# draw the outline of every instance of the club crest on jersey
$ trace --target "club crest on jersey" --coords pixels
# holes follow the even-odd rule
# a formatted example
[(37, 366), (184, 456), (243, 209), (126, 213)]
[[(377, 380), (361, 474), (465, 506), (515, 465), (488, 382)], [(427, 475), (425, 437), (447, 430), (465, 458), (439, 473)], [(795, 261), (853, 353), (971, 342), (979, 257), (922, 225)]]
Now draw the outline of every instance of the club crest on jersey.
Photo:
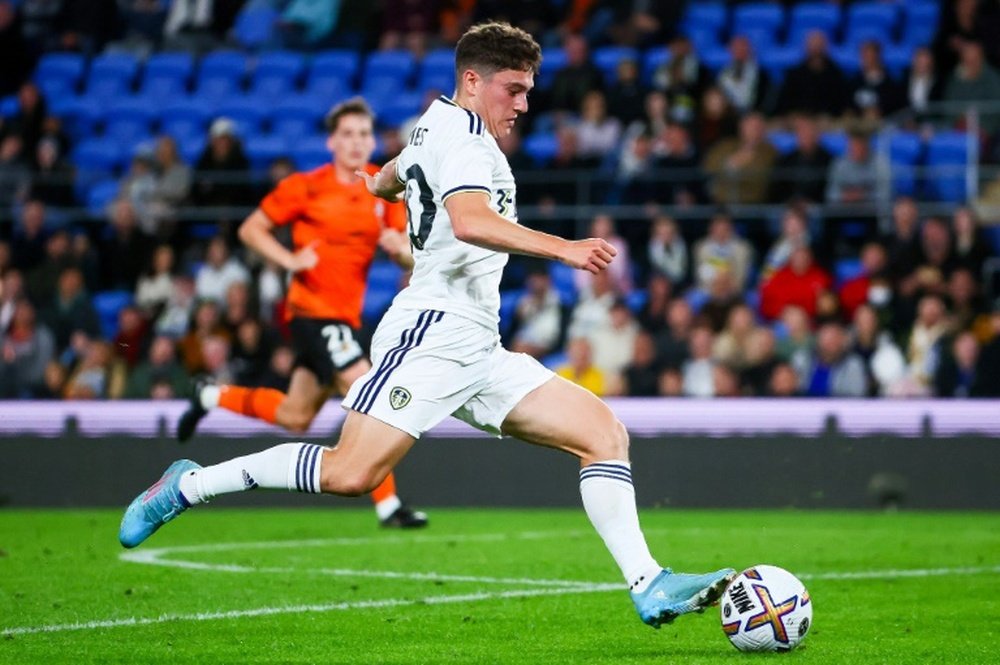
[(391, 407), (395, 410), (401, 409), (408, 405), (411, 400), (411, 395), (409, 391), (402, 387), (393, 387), (389, 395), (389, 400)]

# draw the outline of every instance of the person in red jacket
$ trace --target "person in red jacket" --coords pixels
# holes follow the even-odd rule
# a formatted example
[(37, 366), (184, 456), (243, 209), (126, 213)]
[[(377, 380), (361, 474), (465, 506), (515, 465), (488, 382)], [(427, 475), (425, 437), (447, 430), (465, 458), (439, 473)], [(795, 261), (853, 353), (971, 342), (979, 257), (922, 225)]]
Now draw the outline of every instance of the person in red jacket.
[(869, 292), (872, 286), (873, 280), (886, 277), (887, 258), (885, 248), (877, 242), (869, 242), (862, 248), (861, 257), (862, 270), (860, 274), (844, 282), (839, 291), (839, 297), (845, 319), (852, 320), (857, 308), (871, 300)]
[(792, 305), (802, 307), (812, 319), (816, 315), (818, 296), (832, 287), (831, 276), (814, 263), (812, 251), (806, 246), (801, 246), (793, 251), (787, 264), (771, 276), (761, 287), (761, 314), (769, 320), (777, 319), (786, 307)]

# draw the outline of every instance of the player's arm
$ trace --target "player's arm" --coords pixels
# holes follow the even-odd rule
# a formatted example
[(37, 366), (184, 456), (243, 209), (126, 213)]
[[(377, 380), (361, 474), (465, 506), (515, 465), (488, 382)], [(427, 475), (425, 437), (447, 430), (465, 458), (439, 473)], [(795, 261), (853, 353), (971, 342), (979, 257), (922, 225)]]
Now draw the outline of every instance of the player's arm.
[(382, 167), (374, 176), (362, 170), (358, 170), (354, 173), (364, 179), (369, 192), (376, 196), (392, 202), (398, 201), (405, 188), (405, 183), (398, 178), (396, 168), (397, 158), (393, 158)]
[(616, 254), (615, 248), (603, 240), (594, 238), (572, 241), (514, 224), (500, 215), (489, 206), (489, 195), (479, 191), (469, 191), (454, 194), (448, 197), (444, 204), (451, 220), (454, 233), (458, 240), (496, 251), (527, 255), (560, 261), (575, 268), (597, 273), (606, 268)]
[(411, 249), (409, 239), (406, 233), (392, 228), (384, 228), (380, 234), (379, 245), (386, 254), (404, 270), (411, 270), (414, 265), (414, 260)]
[(239, 228), (238, 233), (240, 240), (246, 245), (265, 258), (274, 262), (293, 273), (313, 268), (318, 262), (318, 256), (314, 250), (315, 243), (311, 243), (295, 252), (290, 251), (276, 239), (273, 232), (275, 224), (259, 207), (246, 218)]

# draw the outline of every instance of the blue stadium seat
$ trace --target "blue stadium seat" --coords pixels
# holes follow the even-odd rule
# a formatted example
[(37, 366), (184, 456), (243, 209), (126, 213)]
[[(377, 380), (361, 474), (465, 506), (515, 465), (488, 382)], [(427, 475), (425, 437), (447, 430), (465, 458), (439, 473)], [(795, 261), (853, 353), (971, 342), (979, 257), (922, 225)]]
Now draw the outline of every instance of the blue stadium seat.
[(104, 119), (104, 135), (120, 143), (127, 145), (146, 139), (150, 136), (153, 124), (158, 114), (158, 110), (151, 99), (144, 97), (118, 99), (106, 112)]
[(220, 103), (216, 110), (217, 116), (230, 118), (235, 123), (238, 135), (242, 138), (258, 134), (262, 132), (268, 112), (271, 107), (267, 100), (263, 100), (253, 97), (235, 97)]
[(787, 70), (800, 64), (804, 56), (804, 49), (799, 45), (790, 45), (783, 46), (771, 46), (758, 54), (758, 61), (776, 83), (782, 81)]
[(72, 163), (81, 171), (93, 171), (105, 173), (113, 173), (121, 167), (127, 157), (122, 146), (116, 141), (105, 138), (97, 138), (91, 137), (80, 141), (73, 150), (71, 156)]
[(567, 353), (562, 351), (558, 351), (542, 358), (540, 362), (547, 368), (553, 371), (555, 371), (569, 362), (569, 357)]
[(732, 16), (732, 34), (741, 34), (749, 30), (762, 30), (774, 35), (780, 32), (785, 22), (784, 8), (779, 4), (764, 2), (749, 2), (735, 7)]
[(568, 59), (563, 49), (559, 48), (547, 48), (542, 50), (542, 60), (538, 77), (536, 84), (540, 89), (546, 89), (552, 84), (555, 74), (567, 65)]
[(276, 97), (286, 94), (296, 88), (305, 68), (305, 58), (300, 54), (287, 51), (274, 51), (261, 54), (258, 58), (251, 86), (253, 93), (259, 95)]
[(359, 56), (355, 51), (341, 50), (326, 50), (314, 55), (309, 65), (307, 88), (311, 88), (315, 79), (339, 78), (347, 88), (352, 88), (358, 73), (360, 62)]
[(856, 48), (864, 42), (873, 41), (880, 44), (888, 44), (891, 40), (891, 32), (883, 26), (879, 24), (855, 24), (847, 28), (842, 42), (842, 46)]
[(118, 180), (102, 180), (89, 187), (86, 196), (86, 205), (88, 214), (94, 218), (104, 218), (107, 213), (107, 207), (117, 198), (120, 186)]
[(604, 46), (594, 50), (592, 54), (592, 61), (597, 67), (601, 69), (607, 82), (612, 83), (616, 80), (618, 63), (624, 60), (630, 60), (638, 63), (639, 59), (639, 55), (635, 48), (616, 46)]
[(704, 306), (709, 301), (710, 297), (707, 292), (696, 288), (691, 288), (684, 295), (685, 300), (686, 300), (695, 314), (699, 313)]
[(312, 136), (324, 130), (321, 122), (326, 107), (323, 99), (312, 95), (297, 95), (287, 97), (274, 103), (272, 110), (271, 129), (273, 134), (279, 135), (289, 140), (294, 140), (303, 136)]
[(122, 53), (98, 55), (91, 62), (90, 70), (87, 79), (86, 91), (89, 96), (107, 99), (126, 94), (130, 91), (140, 65), (134, 56)]
[(886, 34), (891, 34), (896, 26), (898, 15), (896, 3), (870, 1), (854, 3), (847, 8), (846, 29), (848, 33), (857, 26), (880, 26)]
[(207, 137), (203, 135), (201, 136), (191, 136), (178, 139), (179, 149), (180, 154), (184, 162), (191, 165), (195, 164), (200, 158), (206, 147), (207, 143)]
[(731, 59), (731, 55), (728, 48), (720, 45), (699, 52), (699, 56), (702, 63), (706, 68), (715, 73), (727, 65)]
[(718, 34), (724, 30), (728, 21), (728, 12), (724, 3), (718, 2), (696, 2), (689, 3), (682, 21), (682, 25), (685, 29), (694, 27), (711, 30)]
[(406, 50), (392, 50), (390, 51), (377, 51), (370, 54), (364, 63), (363, 84), (365, 88), (379, 88), (385, 85), (392, 85), (397, 91), (408, 87), (416, 67), (416, 62), (412, 53)]
[(46, 53), (39, 61), (34, 73), (35, 81), (57, 78), (66, 81), (70, 88), (76, 88), (81, 81), (86, 64), (85, 58), (81, 55), (73, 53)]
[(292, 144), (292, 158), (298, 170), (311, 170), (330, 162), (331, 156), (326, 144), (327, 136), (320, 134), (310, 137), (306, 137)]
[(901, 42), (912, 46), (926, 46), (932, 42), (936, 34), (939, 24), (940, 4), (933, 0), (908, 0), (903, 6), (905, 17), (901, 38)]
[(717, 33), (711, 30), (694, 27), (688, 27), (684, 29), (684, 34), (690, 41), (695, 51), (700, 52), (706, 49), (717, 47), (721, 45), (720, 39)]
[(641, 79), (644, 84), (650, 84), (656, 71), (670, 59), (670, 53), (668, 47), (654, 47), (646, 50), (643, 59), (641, 67)]
[(788, 30), (789, 39), (787, 41), (791, 43), (791, 35), (802, 35), (813, 30), (821, 30), (829, 36), (834, 35), (841, 21), (841, 9), (839, 5), (829, 2), (805, 2), (796, 4), (791, 9)]
[(844, 154), (847, 148), (848, 138), (847, 134), (842, 131), (829, 131), (821, 134), (820, 139), (820, 145), (830, 153), (833, 157), (838, 157)]
[(276, 10), (266, 7), (257, 8), (241, 11), (234, 24), (233, 33), (237, 42), (242, 46), (249, 49), (255, 49), (265, 47), (274, 41), (276, 24), (280, 15)]
[(897, 44), (887, 44), (883, 45), (882, 54), (885, 65), (891, 76), (899, 78), (910, 65), (915, 48), (912, 44), (904, 43)]
[(778, 41), (776, 34), (766, 29), (755, 28), (741, 31), (737, 33), (733, 33), (734, 35), (738, 34), (746, 38), (750, 43), (753, 49), (754, 53), (758, 54), (777, 45)]
[[(426, 78), (437, 78), (444, 74), (450, 75), (452, 79), (452, 89), (454, 86), (454, 72), (455, 68), (454, 51), (450, 48), (440, 48), (428, 52), (421, 61), (419, 65), (419, 72), (418, 81), (422, 81)], [(427, 87), (420, 84), (418, 87), (422, 89)]]
[(797, 140), (794, 133), (789, 131), (770, 131), (767, 136), (768, 140), (771, 144), (779, 153), (786, 154), (791, 152), (797, 148)]
[(139, 88), (140, 94), (162, 100), (167, 100), (186, 93), (187, 88), (194, 68), (194, 61), (191, 55), (184, 53), (159, 53), (153, 55), (147, 60)]
[(916, 167), (921, 160), (924, 149), (923, 140), (917, 132), (904, 132), (900, 131), (891, 133), (888, 139), (888, 153), (892, 171), (893, 193), (912, 196), (917, 193)]
[(118, 317), (121, 310), (133, 302), (133, 296), (130, 291), (116, 290), (98, 292), (92, 296), (92, 303), (100, 321), (102, 334), (107, 340), (112, 338), (118, 333)]
[(62, 120), (64, 129), (73, 141), (88, 137), (94, 133), (99, 122), (103, 115), (104, 107), (100, 100), (90, 97), (57, 97), (48, 100), (48, 108), (49, 112)]
[(197, 94), (202, 95), (217, 90), (227, 93), (240, 89), (248, 68), (248, 60), (245, 54), (234, 51), (215, 51), (204, 56), (201, 61), (198, 72)]
[(19, 110), (19, 103), (16, 95), (11, 94), (0, 98), (0, 118), (10, 118), (16, 115)]
[(253, 135), (245, 139), (243, 143), (245, 152), (253, 170), (260, 172), (265, 171), (276, 158), (290, 156), (289, 143), (283, 136), (271, 135)]
[(954, 131), (946, 131), (935, 134), (927, 143), (927, 175), (928, 193), (936, 200), (959, 203), (964, 202), (967, 196), (966, 187), (966, 169), (969, 156), (968, 136), (964, 132)]
[(843, 71), (848, 76), (853, 75), (859, 71), (860, 67), (860, 56), (858, 48), (856, 44), (846, 43), (842, 45), (831, 45), (829, 49), (829, 56)]
[(575, 270), (569, 266), (556, 262), (549, 262), (549, 273), (553, 288), (559, 292), (561, 301), (565, 305), (569, 305), (575, 302), (577, 297), (577, 292), (575, 278)]
[(165, 104), (161, 109), (160, 128), (162, 132), (171, 136), (178, 140), (191, 137), (204, 137), (207, 130), (209, 120), (215, 113), (215, 105), (208, 100), (195, 97), (183, 98)]
[(843, 258), (836, 261), (834, 265), (835, 284), (841, 285), (850, 280), (860, 276), (863, 272), (863, 266), (860, 258)]
[(334, 74), (327, 76), (318, 76), (309, 78), (305, 88), (305, 93), (320, 99), (324, 100), (323, 105), (327, 107), (332, 106), (333, 104), (351, 97), (354, 93), (353, 89), (345, 79), (338, 75)]
[(555, 133), (535, 133), (525, 138), (523, 142), (523, 148), (526, 154), (530, 156), (536, 164), (540, 166), (545, 164), (549, 161), (557, 154), (558, 148), (558, 140)]
[(368, 276), (367, 283), (369, 289), (374, 289), (386, 291), (390, 290), (394, 291), (398, 289), (402, 275), (402, 270), (395, 262), (387, 260), (376, 260), (371, 265)]
[(629, 293), (624, 297), (627, 305), (633, 314), (639, 314), (646, 304), (648, 299), (648, 292), (642, 289), (638, 289)]
[(399, 127), (408, 120), (419, 114), (423, 107), (423, 94), (419, 92), (409, 92), (403, 91), (387, 99), (383, 99), (376, 111), (376, 116), (380, 125), (392, 127)]

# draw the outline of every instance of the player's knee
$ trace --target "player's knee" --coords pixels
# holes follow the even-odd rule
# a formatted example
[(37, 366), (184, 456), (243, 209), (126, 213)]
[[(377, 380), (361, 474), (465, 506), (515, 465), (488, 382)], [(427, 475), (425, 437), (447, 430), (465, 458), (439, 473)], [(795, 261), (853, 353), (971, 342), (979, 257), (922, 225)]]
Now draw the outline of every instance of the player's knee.
[(280, 424), (289, 430), (296, 433), (303, 433), (308, 430), (315, 416), (315, 412), (303, 407), (296, 407), (283, 410)]
[(629, 448), (629, 435), (623, 423), (615, 417), (603, 430), (600, 436), (595, 437), (595, 448), (593, 452), (596, 459), (605, 459), (628, 460)]
[(324, 482), (324, 491), (326, 491), (345, 496), (358, 497), (369, 493), (379, 485), (380, 480), (375, 472), (369, 469), (352, 470), (335, 475)]

